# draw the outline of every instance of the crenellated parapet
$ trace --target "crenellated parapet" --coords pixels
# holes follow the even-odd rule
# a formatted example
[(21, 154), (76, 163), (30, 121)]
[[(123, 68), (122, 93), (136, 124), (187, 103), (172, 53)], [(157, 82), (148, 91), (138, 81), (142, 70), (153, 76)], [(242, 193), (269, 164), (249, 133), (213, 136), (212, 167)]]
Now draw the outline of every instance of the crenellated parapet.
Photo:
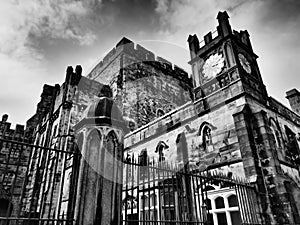
[[(172, 76), (177, 79), (184, 81), (189, 84), (191, 84), (191, 80), (189, 77), (188, 73), (176, 65), (165, 59), (159, 56), (156, 56), (154, 53), (138, 44), (135, 43), (128, 39), (124, 37), (111, 51), (107, 53), (103, 60), (99, 62), (95, 68), (88, 74), (87, 78), (93, 79), (101, 74), (101, 72), (107, 68), (121, 53), (126, 54), (133, 58), (132, 63), (136, 64), (143, 63), (153, 66), (159, 70), (163, 70), (165, 74)], [(124, 64), (124, 65), (120, 67), (126, 67), (129, 65)]]
[(24, 133), (25, 135), (25, 130), (24, 125), (16, 124), (15, 129), (12, 129), (11, 124), (12, 123), (8, 122), (7, 123), (8, 117), (7, 113), (2, 116), (2, 120), (0, 122), (0, 138), (5, 139), (12, 140), (27, 141), (25, 138)]
[(202, 39), (199, 40), (196, 34), (192, 35), (189, 35), (188, 40), (191, 56), (191, 58), (192, 62), (194, 58), (201, 55), (206, 53), (211, 47), (222, 43), (225, 39), (229, 38), (233, 38), (238, 42), (243, 45), (246, 49), (251, 51), (254, 55), (249, 35), (250, 36), (247, 30), (239, 30), (241, 31), (232, 30), (231, 26), (229, 22), (229, 17), (226, 11), (222, 12), (219, 12), (217, 17), (218, 23), (220, 25), (217, 26), (215, 31), (211, 31), (204, 35)]

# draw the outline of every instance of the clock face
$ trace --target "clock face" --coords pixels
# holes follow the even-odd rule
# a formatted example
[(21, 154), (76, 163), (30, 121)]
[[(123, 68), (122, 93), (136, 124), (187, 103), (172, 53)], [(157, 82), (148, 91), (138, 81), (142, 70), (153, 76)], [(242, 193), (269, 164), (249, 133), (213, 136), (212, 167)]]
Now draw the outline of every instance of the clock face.
[(224, 66), (224, 59), (221, 54), (219, 54), (218, 53), (210, 56), (205, 62), (203, 68), (203, 72), (205, 76), (205, 78), (209, 80), (211, 79), (221, 72), (221, 71)]
[(251, 72), (251, 67), (249, 62), (243, 54), (239, 53), (238, 55), (240, 63), (245, 71), (250, 74)]

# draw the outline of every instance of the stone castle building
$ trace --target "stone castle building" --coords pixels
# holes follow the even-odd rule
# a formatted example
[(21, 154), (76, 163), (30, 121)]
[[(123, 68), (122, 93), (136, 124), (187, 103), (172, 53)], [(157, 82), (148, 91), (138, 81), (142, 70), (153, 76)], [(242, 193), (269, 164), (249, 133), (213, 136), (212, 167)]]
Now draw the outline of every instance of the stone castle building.
[[(86, 77), (82, 76), (81, 66), (67, 68), (64, 84), (52, 86), (45, 85), (35, 115), (27, 121), (28, 137), (32, 137), (34, 146), (43, 146), (32, 150), (28, 168), (22, 208), (23, 215), (42, 218), (52, 214), (55, 219), (63, 218), (79, 220), (81, 224), (101, 223), (101, 215), (111, 214), (100, 203), (114, 201), (121, 203), (120, 194), (107, 199), (99, 190), (120, 190), (119, 186), (99, 178), (91, 165), (97, 165), (94, 157), (106, 157), (94, 150), (102, 143), (119, 159), (137, 158), (143, 166), (166, 162), (177, 165), (180, 169), (187, 166), (193, 171), (219, 172), (228, 177), (245, 180), (255, 186), (257, 193), (256, 212), (249, 212), (250, 217), (258, 215), (260, 223), (271, 224), (297, 224), (300, 219), (300, 181), (300, 137), (299, 92), (295, 89), (287, 92), (292, 110), (268, 95), (257, 62), (258, 57), (254, 51), (247, 31), (236, 31), (232, 29), (226, 12), (219, 12), (217, 18), (218, 22), (217, 31), (206, 34), (203, 41), (199, 41), (197, 35), (189, 35), (188, 40), (191, 58), (189, 62), (192, 68), (192, 77), (175, 65), (127, 39), (123, 38)], [(207, 197), (211, 204), (211, 218), (215, 224), (238, 224), (238, 209), (229, 207), (227, 201), (233, 190), (212, 185)], [(217, 208), (215, 202), (218, 198), (226, 202), (225, 207)], [(114, 208), (111, 218), (120, 213), (120, 208)], [(81, 157), (90, 162), (89, 166), (79, 161)], [(99, 144), (84, 146), (92, 140)], [(80, 206), (79, 202), (86, 203), (86, 207)], [(90, 185), (97, 185), (92, 189), (86, 188)], [(104, 168), (110, 168), (106, 161)], [(85, 214), (89, 219), (81, 219)], [(90, 127), (97, 127), (96, 131)], [(6, 122), (4, 118), (1, 124)]]

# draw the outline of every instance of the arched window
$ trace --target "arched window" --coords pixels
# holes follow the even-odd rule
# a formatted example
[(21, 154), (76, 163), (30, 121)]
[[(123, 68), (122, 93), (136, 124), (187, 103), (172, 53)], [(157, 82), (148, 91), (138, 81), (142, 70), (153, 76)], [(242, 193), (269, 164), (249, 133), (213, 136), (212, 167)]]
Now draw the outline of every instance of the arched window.
[(216, 209), (226, 208), (225, 207), (224, 201), (223, 197), (218, 197), (215, 199), (215, 203)]
[(230, 195), (228, 198), (228, 203), (229, 207), (237, 207), (238, 205), (238, 200), (236, 195)]
[(104, 162), (104, 153), (105, 152), (101, 151), (102, 147), (102, 136), (100, 132), (97, 130), (95, 129), (91, 131), (87, 138), (86, 145), (86, 149), (83, 155), (85, 158), (88, 164), (89, 165), (93, 168), (92, 169), (100, 174), (103, 174), (103, 164), (100, 165), (99, 162)]
[(212, 143), (211, 136), (211, 128), (207, 126), (205, 126), (203, 130), (203, 143), (204, 141), (206, 145), (208, 145)]
[(117, 172), (116, 172), (118, 168), (116, 163), (122, 159), (121, 151), (118, 151), (118, 142), (117, 137), (114, 131), (110, 131), (107, 136), (106, 138), (105, 149), (105, 158), (104, 165), (105, 165), (104, 169), (106, 172), (105, 171), (105, 176), (113, 181), (115, 181), (116, 178), (117, 180)]
[(205, 151), (210, 149), (207, 147), (211, 146), (212, 142), (211, 129), (208, 125), (205, 125), (202, 130), (202, 142), (203, 150)]
[(212, 138), (212, 130), (214, 130), (217, 128), (207, 122), (203, 122), (200, 126), (198, 133), (198, 136), (200, 136), (202, 142), (202, 146), (204, 151), (213, 151)]
[(114, 131), (112, 131), (108, 133), (106, 140), (106, 147), (107, 153), (111, 154), (114, 158), (117, 158), (121, 155), (119, 154), (118, 153), (117, 147), (118, 143), (117, 137)]
[(272, 118), (271, 117), (269, 122), (272, 133), (273, 136), (276, 143), (276, 146), (280, 148), (282, 147), (281, 137), (278, 124), (277, 125), (276, 121)]
[(168, 149), (170, 147), (163, 141), (159, 141), (159, 144), (158, 142), (155, 152), (156, 153), (160, 154), (159, 155), (159, 162), (164, 161), (165, 159), (164, 151)]

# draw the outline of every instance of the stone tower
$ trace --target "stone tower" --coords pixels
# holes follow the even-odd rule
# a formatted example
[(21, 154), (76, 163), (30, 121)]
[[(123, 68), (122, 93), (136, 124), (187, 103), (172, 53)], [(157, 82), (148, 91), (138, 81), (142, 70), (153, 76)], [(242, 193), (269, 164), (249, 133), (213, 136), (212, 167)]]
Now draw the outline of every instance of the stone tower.
[(160, 57), (155, 57), (154, 53), (137, 44), (136, 47), (134, 43), (126, 38), (123, 38), (104, 58), (90, 73), (87, 77), (102, 83), (110, 85), (113, 91), (114, 100), (122, 111), (125, 118), (132, 122), (131, 126), (131, 130), (146, 124), (153, 120), (191, 100), (191, 80), (186, 72), (175, 65), (173, 65), (168, 61)]
[[(192, 67), (193, 74), (194, 96), (195, 100), (194, 104), (197, 115), (201, 117), (209, 113), (219, 112), (213, 117), (228, 122), (222, 126), (236, 135), (244, 171), (246, 177), (257, 186), (260, 197), (263, 221), (267, 224), (284, 224), (299, 222), (299, 205), (296, 200), (300, 198), (296, 193), (297, 187), (296, 183), (298, 178), (292, 179), (286, 177), (288, 169), (298, 177), (298, 172), (300, 155), (298, 135), (300, 120), (299, 116), (268, 95), (260, 73), (257, 61), (258, 56), (254, 53), (247, 30), (237, 31), (233, 30), (229, 22), (229, 15), (225, 12), (219, 12), (217, 17), (218, 23), (217, 30), (206, 34), (203, 41), (199, 41), (197, 35), (190, 35), (188, 39), (191, 59), (189, 63)], [(299, 94), (295, 89), (287, 93), (287, 97), (290, 101), (293, 109), (297, 108), (297, 102), (299, 98)], [(220, 155), (226, 150), (229, 146), (220, 147)], [(233, 119), (233, 130), (229, 123)], [(212, 121), (213, 125), (219, 121)], [(231, 108), (235, 110), (230, 112)]]
[(191, 59), (190, 64), (192, 67), (195, 99), (200, 99), (212, 95), (219, 95), (222, 89), (224, 92), (217, 98), (218, 102), (212, 101), (207, 101), (208, 107), (213, 107), (220, 102), (225, 101), (229, 98), (241, 94), (248, 94), (254, 96), (257, 100), (266, 101), (267, 97), (267, 92), (261, 77), (259, 69), (256, 60), (258, 57), (253, 51), (247, 30), (238, 32), (232, 29), (228, 19), (229, 19), (227, 12), (219, 12), (217, 17), (218, 23), (217, 30), (214, 32), (210, 32), (204, 36), (204, 40), (200, 42), (199, 41), (196, 35), (190, 35), (188, 39)]

